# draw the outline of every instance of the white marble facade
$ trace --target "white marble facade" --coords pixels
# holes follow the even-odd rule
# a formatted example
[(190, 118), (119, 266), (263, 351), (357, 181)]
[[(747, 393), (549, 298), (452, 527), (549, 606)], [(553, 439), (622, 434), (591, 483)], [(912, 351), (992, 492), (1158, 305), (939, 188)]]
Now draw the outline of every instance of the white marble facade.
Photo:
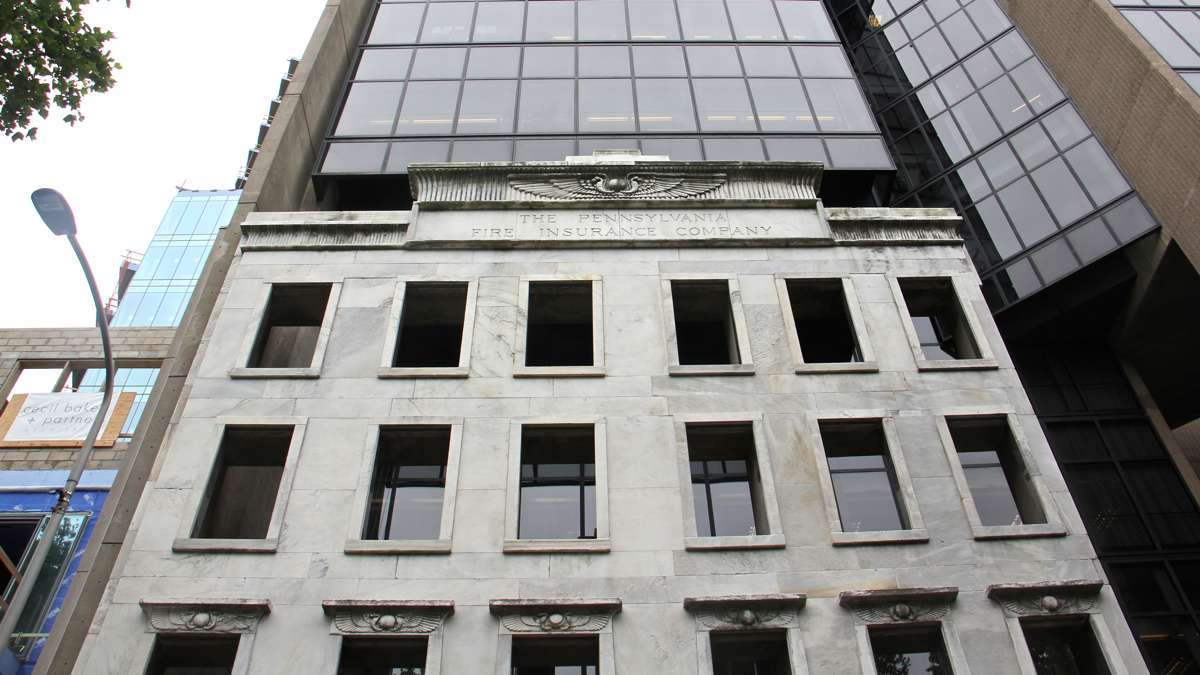
[[(870, 659), (860, 657), (867, 616), (840, 594), (891, 589), (957, 589), (939, 617), (956, 672), (1005, 675), (1031, 672), (1028, 655), (1018, 655), (1010, 608), (989, 596), (989, 586), (1105, 578), (979, 289), (977, 275), (960, 241), (918, 232), (953, 232), (953, 213), (822, 209), (813, 199), (761, 204), (722, 193), (719, 203), (688, 195), (687, 209), (723, 211), (731, 222), (778, 223), (788, 236), (685, 240), (667, 230), (640, 240), (525, 241), (489, 234), (526, 210), (509, 194), (505, 204), (421, 202), (415, 213), (253, 214), (162, 451), (76, 671), (88, 675), (142, 673), (157, 631), (151, 609), (179, 605), (179, 631), (205, 632), (192, 618), (245, 605), (237, 673), (335, 673), (342, 631), (334, 617), (355, 602), (433, 617), (428, 671), (449, 674), (502, 674), (514, 631), (506, 616), (532, 610), (512, 601), (525, 600), (594, 618), (580, 629), (600, 633), (603, 669), (627, 675), (707, 675), (706, 634), (717, 625), (683, 606), (758, 608), (788, 597), (786, 630), (793, 675), (871, 673)], [(597, 423), (605, 536), (588, 546), (538, 548), (512, 541), (514, 425), (524, 421)], [(423, 546), (357, 541), (379, 426), (423, 422), (452, 425), (451, 474), (440, 538)], [(300, 424), (302, 438), (293, 445), (268, 540), (209, 549), (188, 535), (226, 423)], [(768, 479), (770, 533), (712, 545), (697, 541), (680, 429), (695, 420), (752, 421)], [(944, 443), (944, 415), (1006, 415), (1042, 497), (1050, 524), (983, 533)], [(913, 530), (872, 536), (840, 531), (816, 421), (857, 416), (883, 419)], [(581, 372), (520, 373), (521, 286), (531, 278), (593, 279), (602, 359)], [(470, 282), (469, 352), (458, 366), (428, 377), (381, 367), (385, 346), (394, 344), (398, 285), (430, 278)], [(716, 278), (734, 281), (745, 366), (725, 372), (680, 372), (664, 300), (664, 279)], [(242, 361), (271, 283), (327, 281), (336, 285), (313, 372), (254, 377)], [(817, 368), (801, 362), (779, 279), (817, 277), (843, 279), (869, 363), (857, 369)], [(951, 369), (924, 368), (894, 288), (896, 277), (951, 277), (985, 359)], [(1091, 615), (1113, 672), (1145, 673), (1140, 655), (1108, 586), (1086, 602), (1065, 605)], [(671, 203), (638, 202), (640, 213), (670, 214)], [(608, 195), (604, 210), (622, 211), (621, 195)]]

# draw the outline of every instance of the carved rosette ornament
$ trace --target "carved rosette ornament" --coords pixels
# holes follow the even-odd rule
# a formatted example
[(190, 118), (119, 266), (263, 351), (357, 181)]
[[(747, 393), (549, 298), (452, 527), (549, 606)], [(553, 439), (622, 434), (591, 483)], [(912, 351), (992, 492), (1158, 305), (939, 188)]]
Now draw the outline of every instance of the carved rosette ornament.
[(1001, 584), (989, 586), (987, 590), (988, 597), (1000, 603), (1009, 616), (1043, 616), (1090, 613), (1096, 606), (1103, 583), (1098, 580), (1074, 580), (1070, 581), (1036, 583), (1028, 584)]
[(503, 627), (511, 633), (596, 633), (604, 631), (609, 627), (613, 617), (621, 608), (621, 600), (494, 600), (489, 603), (491, 613), (498, 617)]
[(796, 627), (800, 611), (805, 605), (807, 597), (802, 594), (779, 594), (773, 595), (723, 596), (688, 598), (684, 600), (684, 608), (693, 614), (703, 627), (714, 630), (737, 630)]
[(726, 174), (644, 173), (605, 174), (601, 173), (556, 173), (514, 174), (508, 177), (509, 185), (517, 191), (553, 200), (607, 200), (611, 199), (656, 200), (684, 199), (701, 196), (718, 188), (726, 182)]
[(153, 630), (157, 632), (182, 633), (241, 634), (254, 633), (261, 618), (271, 611), (268, 600), (194, 601), (154, 601), (142, 600), (140, 604)]
[(334, 633), (349, 635), (428, 634), (440, 629), (448, 615), (453, 614), (454, 604), (448, 601), (364, 601), (345, 600), (323, 602), (323, 609), (331, 619)]
[(839, 596), (839, 605), (852, 610), (859, 621), (868, 624), (902, 623), (934, 621), (939, 621), (949, 613), (950, 605), (956, 600), (958, 589), (954, 587), (938, 587), (934, 588), (908, 588), (853, 591), (842, 592)]

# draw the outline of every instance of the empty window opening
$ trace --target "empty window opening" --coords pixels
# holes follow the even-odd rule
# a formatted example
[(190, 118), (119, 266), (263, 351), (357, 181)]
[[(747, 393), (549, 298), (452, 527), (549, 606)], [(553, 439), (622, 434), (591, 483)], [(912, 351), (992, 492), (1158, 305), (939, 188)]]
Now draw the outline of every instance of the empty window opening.
[(1031, 478), (1006, 421), (1002, 418), (951, 418), (947, 420), (953, 442), (982, 526), (1046, 523), (1046, 518)]
[(863, 360), (847, 306), (842, 281), (838, 279), (793, 279), (786, 282), (789, 299), (803, 358), (805, 363), (824, 363), (859, 362)]
[(331, 290), (331, 284), (273, 284), (261, 327), (248, 365), (252, 368), (305, 368), (311, 366)]
[[(19, 653), (27, 653), (39, 636), (46, 614), (59, 591), (64, 572), (72, 561), (78, 541), (88, 521), (88, 514), (71, 512), (63, 517), (47, 557), (37, 574), (31, 592), (15, 628), (13, 650)], [(16, 589), (17, 582), (31, 573), (29, 556), (35, 544), (40, 539), (49, 514), (33, 513), (18, 517), (0, 518), (0, 551), (4, 555), (0, 560), (0, 616), (6, 611)]]
[(697, 532), (698, 536), (743, 536), (770, 533), (763, 516), (765, 512), (756, 463), (753, 429), (752, 424), (714, 425), (696, 425), (688, 424), (686, 431)]
[(450, 427), (446, 426), (385, 427), (380, 431), (364, 537), (368, 539), (382, 540), (438, 539), (440, 534), (450, 436)]
[(909, 528), (907, 517), (901, 503), (895, 474), (881, 422), (875, 420), (863, 422), (821, 422), (820, 427), (843, 532), (900, 530)]
[(518, 538), (531, 539), (596, 539), (595, 446), (593, 425), (580, 426), (523, 426), (521, 434), (521, 469)]
[(980, 354), (950, 279), (946, 278), (926, 279), (911, 278), (898, 280), (914, 328), (917, 334), (923, 356), (927, 361), (981, 358)]
[[(0, 519), (0, 570), (0, 590), (6, 603), (15, 591), (15, 580), (22, 576), (25, 562), (25, 556), (39, 529), (42, 519), (38, 513), (33, 519)], [(7, 609), (7, 603), (2, 608)]]
[(730, 296), (728, 282), (723, 281), (671, 281), (671, 287), (678, 353), (680, 365), (716, 365), (741, 363), (734, 318)]
[(405, 284), (402, 312), (393, 362), (394, 367), (454, 367), (459, 365), (465, 318), (465, 313), (468, 288), (466, 283), (422, 283), (410, 282)]
[(576, 637), (527, 638), (514, 636), (512, 643), (512, 675), (597, 675), (599, 671), (599, 641), (597, 636)]
[(428, 639), (424, 637), (391, 637), (375, 638), (353, 637), (343, 637), (337, 672), (338, 675), (424, 675)]
[(207, 502), (196, 535), (200, 538), (225, 539), (262, 539), (267, 535), (294, 428), (288, 427), (227, 427), (219, 451), (210, 485)]
[(773, 631), (771, 632), (712, 632), (710, 638), (714, 675), (791, 675), (785, 631)]
[(230, 675), (235, 661), (240, 637), (236, 635), (179, 635), (157, 634), (155, 638), (152, 653), (146, 675)]
[(1111, 675), (1095, 636), (1085, 616), (1074, 620), (1035, 621), (1022, 621), (1021, 625), (1035, 668), (1037, 675)]
[(593, 343), (592, 281), (560, 282), (529, 282), (527, 337), (525, 366), (590, 366), (594, 364)]
[(869, 636), (877, 675), (953, 675), (939, 624), (904, 627), (870, 627)]

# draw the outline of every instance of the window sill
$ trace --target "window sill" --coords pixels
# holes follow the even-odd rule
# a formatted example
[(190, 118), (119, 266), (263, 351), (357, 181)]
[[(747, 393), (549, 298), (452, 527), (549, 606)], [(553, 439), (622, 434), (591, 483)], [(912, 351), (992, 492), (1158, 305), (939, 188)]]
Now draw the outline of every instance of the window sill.
[(380, 367), (377, 372), (377, 377), (381, 379), (433, 378), (467, 378), (470, 370), (466, 367)]
[(449, 554), (451, 550), (451, 541), (447, 539), (439, 539), (437, 540), (346, 540), (344, 547), (344, 552), (349, 555), (390, 555), (413, 554)]
[(320, 369), (316, 367), (300, 368), (258, 368), (236, 367), (229, 370), (229, 377), (235, 379), (315, 379), (320, 377)]
[(784, 534), (768, 534), (766, 535), (727, 536), (703, 537), (685, 537), (684, 542), (684, 549), (690, 551), (710, 551), (733, 550), (766, 549), (780, 549), (786, 546)]
[(963, 370), (986, 370), (999, 368), (998, 362), (994, 359), (965, 359), (961, 360), (950, 360), (938, 361), (918, 360), (917, 367), (919, 371), (940, 371)]
[(852, 373), (877, 373), (879, 369), (877, 361), (867, 362), (812, 363), (797, 363), (794, 368), (796, 374), (829, 374)]
[(538, 553), (608, 553), (611, 547), (609, 538), (599, 539), (506, 539), (503, 544), (503, 552), (513, 554)]
[(604, 377), (606, 373), (604, 366), (514, 366), (513, 376), (519, 378), (548, 377)]
[(1059, 537), (1068, 535), (1066, 528), (1059, 524), (1044, 523), (1006, 526), (978, 526), (972, 525), (972, 533), (975, 540), (996, 540)]
[(278, 539), (228, 539), (176, 538), (172, 545), (172, 551), (179, 553), (250, 553), (254, 554), (275, 553), (278, 547)]
[(668, 376), (715, 376), (738, 375), (755, 375), (754, 364), (714, 364), (712, 365), (669, 365), (668, 370)]
[(831, 532), (833, 546), (907, 544), (928, 543), (929, 537), (927, 530), (923, 529), (907, 530), (860, 532)]

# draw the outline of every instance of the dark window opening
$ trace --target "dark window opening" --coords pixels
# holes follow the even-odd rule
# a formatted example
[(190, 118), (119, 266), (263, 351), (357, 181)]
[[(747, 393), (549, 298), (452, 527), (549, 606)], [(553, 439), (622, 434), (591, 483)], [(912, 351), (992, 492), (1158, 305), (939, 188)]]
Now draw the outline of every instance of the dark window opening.
[(337, 675), (424, 675), (425, 665), (427, 647), (427, 637), (390, 637), (378, 638), (344, 637), (338, 664)]
[(897, 628), (869, 628), (870, 641), (876, 669), (878, 675), (953, 675), (939, 625), (931, 625)]
[(981, 522), (984, 526), (1046, 523), (1045, 515), (1031, 478), (1007, 423), (1003, 418), (949, 418), (947, 422), (953, 442)]
[(18, 570), (21, 565), (26, 552), (39, 528), (41, 519), (40, 513), (36, 519), (0, 519), (0, 553), (3, 557), (0, 561), (0, 591), (4, 591), (6, 599), (10, 583), (15, 577), (14, 573)]
[(578, 282), (533, 282), (529, 284), (527, 337), (525, 366), (589, 366), (594, 364), (593, 343), (592, 281)]
[(450, 427), (444, 426), (384, 427), (380, 432), (365, 530), (365, 538), (378, 540), (438, 539), (440, 534), (450, 435)]
[(874, 420), (862, 422), (821, 422), (820, 427), (843, 532), (901, 530), (909, 528), (908, 518), (901, 503), (896, 477), (881, 422)]
[(711, 633), (710, 639), (714, 675), (791, 675), (785, 632), (779, 631), (769, 632), (730, 633), (716, 632)]
[(596, 539), (595, 445), (593, 425), (580, 426), (523, 426), (521, 434), (521, 468), (518, 537), (528, 539)]
[(263, 320), (248, 365), (252, 368), (303, 368), (311, 366), (331, 290), (331, 284), (276, 284), (272, 286)]
[(861, 362), (863, 359), (849, 314), (841, 279), (793, 279), (786, 281), (789, 299), (802, 353), (805, 363)]
[(235, 661), (240, 637), (236, 635), (213, 636), (175, 635), (160, 634), (155, 637), (153, 649), (146, 675), (230, 675)]
[(923, 357), (930, 361), (980, 358), (980, 354), (950, 279), (946, 278), (924, 279), (911, 278), (898, 280), (914, 328), (917, 334)]
[(729, 289), (727, 281), (671, 281), (671, 287), (679, 361), (680, 365), (713, 365), (741, 363)]
[(770, 533), (764, 517), (765, 512), (756, 462), (753, 429), (751, 424), (727, 425), (687, 425), (686, 431), (697, 532), (698, 536), (741, 536)]
[(525, 638), (515, 636), (512, 642), (512, 675), (599, 675), (599, 642), (596, 636), (581, 637)]
[(405, 285), (402, 310), (393, 363), (397, 367), (454, 367), (459, 365), (465, 318), (467, 283), (424, 283), (410, 282)]
[(294, 428), (290, 427), (227, 427), (219, 450), (202, 517), (195, 536), (208, 539), (262, 539), (267, 535)]
[(1086, 618), (1066, 621), (1021, 621), (1022, 628), (1037, 675), (1111, 675), (1094, 634)]

